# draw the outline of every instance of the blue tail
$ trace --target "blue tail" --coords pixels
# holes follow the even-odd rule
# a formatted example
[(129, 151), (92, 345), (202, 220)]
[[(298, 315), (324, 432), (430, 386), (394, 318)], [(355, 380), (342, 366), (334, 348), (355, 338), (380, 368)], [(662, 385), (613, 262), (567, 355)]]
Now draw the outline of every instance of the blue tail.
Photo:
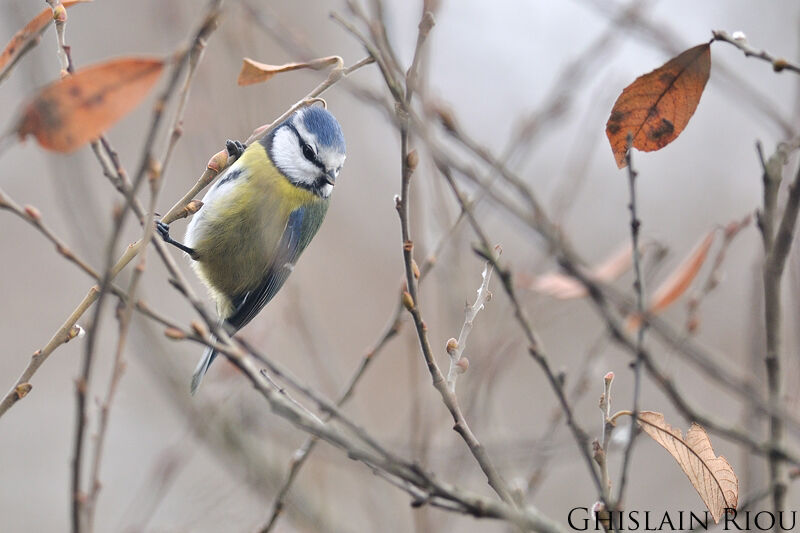
[[(195, 394), (203, 378), (211, 364), (217, 355), (218, 352), (211, 347), (207, 347), (193, 374), (190, 389), (192, 395)], [(212, 340), (216, 341), (216, 337), (212, 337)]]

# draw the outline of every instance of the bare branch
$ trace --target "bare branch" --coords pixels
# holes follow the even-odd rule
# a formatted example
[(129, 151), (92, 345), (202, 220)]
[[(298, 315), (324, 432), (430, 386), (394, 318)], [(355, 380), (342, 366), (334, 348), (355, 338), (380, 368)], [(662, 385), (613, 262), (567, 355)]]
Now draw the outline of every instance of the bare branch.
[(737, 32), (732, 36), (725, 31), (718, 31), (712, 31), (714, 40), (729, 43), (741, 50), (747, 57), (755, 57), (771, 64), (775, 72), (780, 72), (784, 70), (789, 70), (794, 72), (800, 74), (800, 67), (782, 58), (777, 58), (763, 50), (759, 50), (753, 47), (747, 42), (747, 38), (741, 32)]
[[(638, 173), (633, 169), (632, 160), (632, 137), (629, 133), (627, 141), (628, 147), (625, 157), (628, 171), (629, 194), (630, 229), (633, 259), (634, 281), (633, 285), (636, 297), (636, 310), (637, 316), (642, 316), (645, 311), (644, 290), (641, 263), (641, 253), (639, 247), (639, 235), (641, 224), (637, 213), (636, 190), (635, 184)], [(638, 420), (640, 405), (642, 374), (641, 370), (643, 358), (642, 352), (647, 325), (645, 321), (639, 320), (636, 339), (636, 357), (634, 365), (633, 419)], [(633, 425), (624, 452), (618, 493), (616, 500), (617, 506), (623, 499), (628, 477), (628, 471), (635, 441), (638, 433)]]
[[(459, 334), (458, 339), (450, 339), (447, 344), (446, 350), (450, 358), (450, 365), (447, 376), (447, 388), (451, 393), (455, 393), (456, 382), (458, 375), (464, 373), (468, 366), (468, 361), (462, 357), (464, 351), (466, 347), (466, 341), (472, 329), (474, 321), (478, 314), (484, 307), (485, 303), (491, 299), (491, 293), (488, 288), (489, 283), (493, 270), (493, 266), (491, 262), (487, 262), (482, 272), (482, 281), (480, 286), (477, 291), (477, 298), (473, 304), (467, 306), (465, 314), (465, 319)], [(501, 252), (500, 247), (496, 247), (499, 256)]]

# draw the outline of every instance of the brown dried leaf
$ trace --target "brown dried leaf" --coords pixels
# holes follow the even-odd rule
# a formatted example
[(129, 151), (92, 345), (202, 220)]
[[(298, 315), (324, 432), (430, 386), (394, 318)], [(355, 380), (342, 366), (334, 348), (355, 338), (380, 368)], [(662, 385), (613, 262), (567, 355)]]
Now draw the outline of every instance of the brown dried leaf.
[[(9, 65), (13, 63), (20, 54), (46, 29), (53, 18), (53, 13), (52, 9), (48, 7), (42, 11), (14, 35), (0, 55), (0, 74)], [(76, 4), (88, 2), (93, 0), (63, 0), (62, 5), (68, 8)]]
[(678, 299), (688, 288), (697, 275), (708, 255), (709, 250), (714, 240), (716, 232), (712, 230), (700, 241), (686, 258), (661, 284), (654, 292), (652, 296), (649, 312), (654, 313), (661, 312)]
[[(677, 300), (689, 287), (699, 272), (707, 258), (709, 250), (715, 238), (716, 231), (712, 230), (701, 240), (684, 260), (658, 287), (652, 294), (650, 305), (647, 311), (650, 314), (656, 314), (663, 311)], [(628, 317), (627, 327), (632, 330), (638, 329), (640, 322), (640, 316), (635, 313)]]
[(242, 67), (237, 82), (239, 86), (242, 86), (266, 82), (275, 75), (281, 73), (295, 70), (304, 69), (320, 70), (330, 66), (342, 63), (342, 59), (337, 56), (331, 56), (322, 58), (315, 59), (308, 62), (302, 62), (290, 63), (278, 66), (261, 63), (248, 58), (244, 58)]
[(700, 425), (693, 423), (684, 439), (681, 431), (667, 424), (662, 414), (650, 411), (644, 411), (639, 414), (639, 423), (642, 429), (673, 456), (689, 479), (708, 509), (717, 524), (726, 508), (736, 509), (738, 502), (738, 480), (732, 468), (725, 458), (714, 454), (711, 443), (705, 431)]
[(613, 106), (606, 128), (606, 132), (619, 169), (626, 166), (627, 135), (632, 134), (632, 146), (643, 151), (654, 151), (662, 148), (677, 138), (686, 126), (696, 109), (709, 77), (711, 62), (710, 45), (706, 43), (687, 50), (653, 71), (638, 78), (624, 90)]
[(632, 263), (632, 245), (628, 243), (621, 246), (612, 254), (599, 264), (593, 268), (590, 274), (594, 279), (604, 282), (611, 282), (620, 276), (630, 268)]
[(747, 227), (751, 223), (752, 219), (752, 215), (748, 213), (743, 219), (739, 220), (734, 220), (727, 224), (724, 228), (724, 237), (726, 242), (730, 241), (743, 229)]
[[(520, 284), (536, 291), (558, 299), (569, 299), (585, 297), (587, 293), (582, 284), (574, 278), (562, 273), (553, 272), (538, 276), (530, 280), (522, 280)], [(587, 273), (589, 277), (598, 281), (607, 282), (613, 281), (630, 268), (632, 261), (631, 244), (625, 244), (594, 267)]]
[(60, 152), (71, 152), (97, 137), (128, 113), (142, 100), (159, 78), (165, 63), (159, 59), (143, 58), (121, 58), (82, 69), (70, 76), (45, 87), (27, 106), (17, 127), (19, 138), (32, 134), (43, 148)]

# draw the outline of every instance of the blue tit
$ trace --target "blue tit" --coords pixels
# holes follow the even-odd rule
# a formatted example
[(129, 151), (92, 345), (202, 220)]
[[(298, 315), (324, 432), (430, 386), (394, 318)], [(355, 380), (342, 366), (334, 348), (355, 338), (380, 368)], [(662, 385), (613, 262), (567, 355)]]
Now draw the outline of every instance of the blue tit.
[[(302, 108), (294, 113), (263, 139), (244, 148), (238, 143), (241, 154), (205, 195), (202, 206), (189, 223), (183, 245), (171, 239), (167, 225), (159, 224), (159, 231), (166, 241), (187, 252), (193, 260), (193, 268), (215, 302), (222, 326), (231, 336), (249, 323), (282, 287), (300, 256), (320, 228), (327, 211), (332, 190), (346, 157), (345, 140), (339, 123), (326, 109), (314, 106)], [(191, 392), (195, 392), (218, 352), (207, 348), (192, 377)], [(229, 141), (229, 153), (236, 148)]]

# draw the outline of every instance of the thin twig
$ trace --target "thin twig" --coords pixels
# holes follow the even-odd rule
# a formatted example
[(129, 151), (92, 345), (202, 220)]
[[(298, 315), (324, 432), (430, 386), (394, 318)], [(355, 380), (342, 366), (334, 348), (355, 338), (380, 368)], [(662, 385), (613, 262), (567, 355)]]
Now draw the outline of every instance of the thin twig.
[[(636, 185), (637, 172), (633, 169), (631, 148), (632, 138), (629, 133), (628, 140), (628, 149), (625, 156), (628, 171), (629, 193), (630, 227), (633, 259), (634, 281), (633, 285), (636, 297), (636, 316), (642, 316), (645, 311), (644, 291), (639, 244), (639, 235), (641, 224), (637, 214)], [(633, 418), (637, 421), (640, 408), (641, 386), (642, 374), (641, 370), (643, 358), (642, 351), (647, 323), (639, 319), (636, 338), (636, 356), (633, 369), (634, 375), (633, 410)], [(624, 452), (618, 492), (615, 505), (620, 505), (623, 499), (628, 477), (628, 471), (635, 441), (638, 433), (634, 424), (630, 433)]]
[[(145, 175), (159, 174), (160, 170), (155, 162), (152, 152), (166, 106), (177, 89), (180, 76), (189, 60), (193, 47), (179, 53), (172, 75), (155, 104), (148, 133), (142, 151), (141, 161), (122, 209), (115, 213), (111, 234), (107, 247), (105, 261), (106, 267), (100, 283), (100, 289), (94, 311), (81, 365), (81, 374), (76, 383), (76, 413), (71, 492), (72, 498), (72, 532), (77, 533), (84, 530), (84, 526), (91, 528), (94, 505), (87, 507), (88, 498), (82, 490), (82, 474), (85, 449), (84, 443), (87, 419), (87, 392), (91, 378), (97, 334), (100, 328), (104, 300), (114, 275), (114, 255), (117, 242), (120, 237), (126, 215), (133, 206), (138, 189), (144, 180)], [(203, 23), (195, 33), (192, 42), (204, 41), (216, 28), (221, 9), (222, 0), (210, 0)], [(152, 224), (145, 222), (145, 235), (143, 251), (152, 233)]]
[[(783, 166), (787, 158), (780, 148), (769, 160), (763, 163), (764, 203), (758, 218), (764, 249), (763, 279), (764, 293), (764, 317), (766, 345), (765, 362), (770, 406), (776, 410), (780, 407), (783, 399), (783, 381), (781, 371), (781, 283), (785, 265), (791, 246), (800, 207), (800, 167), (789, 189), (788, 196), (782, 217), (779, 218), (777, 211), (777, 196), (783, 174)], [(782, 459), (773, 454), (769, 456), (769, 469), (770, 483), (773, 488), (772, 499), (773, 512), (778, 516), (785, 506), (786, 487), (782, 470)], [(784, 421), (774, 413), (769, 419), (769, 442), (771, 446), (778, 447), (782, 444), (784, 432)], [(776, 524), (775, 529), (776, 533), (780, 532), (780, 524)]]
[[(561, 266), (583, 285), (601, 316), (607, 321), (614, 316), (608, 307), (609, 301), (627, 313), (634, 307), (628, 298), (612, 287), (589, 276), (581, 269), (584, 263), (566, 241), (560, 230), (549, 218), (534, 194), (521, 179), (498, 161), (484, 148), (466, 136), (453, 117), (445, 117), (447, 131), (475, 154), (496, 170), (501, 180), (506, 181), (527, 201), (530, 211), (520, 208), (518, 203), (510, 200), (479, 177), (474, 170), (463, 162), (464, 158), (451, 155), (430, 134), (426, 127), (425, 122), (413, 113), (408, 113), (416, 130), (439, 163), (455, 170), (485, 190), (490, 199), (543, 238)], [(643, 319), (651, 330), (681, 356), (693, 364), (712, 380), (726, 387), (729, 392), (751, 403), (762, 413), (775, 414), (796, 428), (800, 428), (800, 423), (794, 414), (783, 408), (776, 408), (764, 401), (748, 380), (736, 377), (728, 367), (715, 363), (716, 359), (703, 348), (676, 331), (671, 325), (659, 317), (646, 312)], [(799, 143), (794, 140), (781, 145), (782, 154), (795, 149)], [(636, 343), (622, 343), (636, 356)]]
[[(370, 364), (392, 338), (396, 336), (400, 329), (402, 305), (398, 303), (394, 314), (377, 340), (362, 359), (353, 375), (336, 401), (336, 406), (341, 407), (348, 401)], [(318, 442), (318, 438), (311, 436), (292, 454), (287, 475), (274, 501), (266, 525), (260, 529), (261, 533), (267, 533), (273, 529), (283, 510), (286, 498), (293, 483), (302, 467)], [(326, 414), (324, 421), (329, 420), (330, 416)]]
[[(418, 161), (418, 154), (409, 148), (409, 125), (407, 117), (413, 92), (408, 80), (416, 76), (415, 71), (409, 70), (403, 83), (396, 79), (379, 44), (372, 43), (353, 25), (334, 13), (333, 18), (358, 39), (379, 66), (385, 82), (393, 96), (398, 107), (398, 123), (401, 141), (401, 194), (395, 197), (395, 204), (400, 220), (402, 245), (407, 291), (404, 297), (404, 304), (413, 320), (422, 353), (436, 389), (455, 422), (454, 430), (460, 434), (486, 476), (489, 484), (505, 503), (515, 505), (509, 486), (496, 469), (483, 446), (477, 439), (464, 418), (456, 395), (448, 390), (445, 378), (433, 354), (419, 306), (413, 256), (413, 243), (410, 238), (409, 223), (409, 190), (411, 178)], [(420, 51), (434, 22), (431, 14), (424, 10), (420, 23), (415, 56), (419, 56)], [(359, 9), (353, 10), (369, 28), (370, 22)], [(350, 3), (352, 9), (356, 4)]]
[(39, 231), (48, 240), (55, 246), (57, 252), (69, 261), (75, 264), (84, 272), (94, 279), (99, 277), (96, 271), (85, 261), (76, 255), (42, 220), (40, 212), (35, 207), (28, 205), (21, 207), (0, 188), (0, 209), (4, 209), (10, 211), (27, 222)]
[(45, 0), (52, 7), (56, 31), (57, 35), (58, 47), (57, 51), (62, 70), (70, 74), (74, 73), (74, 66), (71, 59), (70, 48), (66, 43), (65, 37), (67, 16), (66, 8), (62, 4), (61, 0)]
[[(605, 332), (592, 342), (579, 366), (581, 372), (577, 379), (572, 379), (572, 386), (568, 396), (569, 403), (574, 405), (590, 390), (592, 362), (602, 353), (602, 349), (609, 339)], [(547, 424), (542, 430), (536, 443), (544, 443), (543, 448), (554, 443), (557, 432), (561, 427), (561, 423), (565, 415), (563, 410), (559, 404), (553, 408)], [(534, 493), (543, 479), (548, 466), (553, 466), (549, 458), (542, 459), (531, 474), (527, 476), (527, 482), (526, 495), (530, 498)], [(610, 443), (606, 442), (602, 446), (606, 446)]]
[[(471, 305), (467, 305), (465, 313), (465, 319), (460, 331), (458, 339), (450, 339), (447, 343), (446, 350), (450, 358), (450, 366), (447, 375), (447, 388), (454, 394), (458, 375), (464, 373), (468, 367), (468, 362), (466, 359), (462, 360), (462, 356), (466, 346), (466, 341), (473, 327), (474, 321), (478, 314), (484, 307), (485, 303), (491, 299), (491, 293), (488, 288), (493, 270), (492, 263), (487, 261), (482, 272), (482, 280), (477, 292), (477, 296), (475, 302)], [(500, 247), (495, 247), (498, 254), (502, 253)]]
[[(496, 518), (506, 520), (524, 529), (553, 533), (559, 533), (564, 530), (559, 524), (549, 519), (532, 507), (519, 508), (496, 500), (478, 497), (450, 484), (438, 480), (414, 464), (404, 460), (390, 452), (343, 415), (335, 406), (289, 376), (279, 365), (240, 340), (235, 343), (213, 343), (207, 335), (201, 336), (195, 331), (184, 330), (172, 325), (178, 334), (174, 337), (200, 342), (219, 351), (240, 369), (271, 406), (274, 412), (304, 430), (347, 452), (348, 457), (363, 463), (370, 468), (380, 470), (382, 478), (403, 480), (407, 483), (392, 483), (416, 496), (415, 505), (431, 504), (477, 517)], [(287, 399), (267, 383), (257, 365), (256, 361), (266, 365), (272, 373), (277, 375), (318, 403), (323, 410), (345, 424), (352, 431), (342, 432), (329, 424), (312, 417)], [(371, 447), (372, 451), (365, 450), (364, 445)], [(176, 279), (179, 286), (184, 282)], [(424, 496), (420, 500), (420, 490)], [(172, 323), (165, 318), (165, 323)]]
[(594, 458), (600, 468), (601, 472), (604, 493), (603, 497), (605, 501), (611, 501), (611, 481), (608, 469), (608, 453), (611, 440), (611, 435), (615, 425), (611, 417), (611, 389), (614, 377), (614, 372), (608, 372), (604, 378), (604, 389), (599, 404), (600, 409), (602, 413), (602, 439), (600, 443), (593, 441)]
[[(371, 364), (387, 344), (399, 333), (402, 323), (402, 313), (404, 309), (402, 302), (402, 298), (398, 298), (397, 305), (383, 330), (371, 347), (362, 358), (356, 370), (351, 376), (346, 386), (336, 401), (336, 406), (341, 407), (350, 399), (355, 391), (356, 386), (361, 380)], [(288, 468), (287, 476), (280, 488), (271, 508), (267, 522), (261, 529), (261, 533), (269, 533), (275, 526), (282, 513), (289, 492), (294, 481), (318, 442), (318, 438), (313, 436), (307, 439), (292, 455)], [(464, 216), (459, 216), (450, 229), (443, 236), (435, 247), (433, 252), (426, 260), (420, 268), (420, 285), (436, 263), (438, 255), (443, 247), (447, 243)], [(325, 416), (326, 421), (331, 417)]]
[(790, 62), (785, 59), (775, 57), (763, 50), (759, 50), (751, 46), (744, 35), (737, 35), (731, 36), (725, 31), (716, 30), (711, 32), (715, 41), (725, 42), (733, 45), (744, 53), (748, 57), (755, 57), (771, 64), (775, 72), (780, 72), (784, 70), (788, 70), (800, 74), (800, 66)]
[(476, 250), (483, 257), (492, 263), (502, 283), (504, 290), (510, 301), (514, 310), (514, 315), (524, 334), (528, 347), (528, 352), (539, 365), (545, 374), (564, 412), (567, 424), (586, 464), (596, 488), (601, 495), (603, 494), (602, 481), (595, 468), (592, 456), (589, 451), (589, 438), (587, 432), (580, 426), (575, 418), (564, 388), (563, 376), (556, 375), (549, 364), (549, 360), (517, 297), (510, 271), (498, 264), (496, 258), (490, 249), (490, 242), (474, 215), (471, 206), (467, 205), (462, 193), (458, 190), (449, 168), (437, 162), (438, 168), (449, 184), (455, 197), (464, 210), (470, 224), (481, 242), (482, 249)]
[[(125, 367), (123, 357), (130, 327), (137, 289), (146, 264), (147, 247), (153, 236), (153, 226), (145, 223), (141, 240), (143, 245), (138, 264), (133, 273), (127, 292), (127, 301), (121, 303), (122, 308), (118, 312), (119, 332), (112, 370), (107, 392), (100, 406), (98, 428), (91, 464), (90, 478), (91, 482), (86, 508), (88, 531), (94, 531), (94, 518), (99, 492), (102, 486), (99, 475), (111, 407), (118, 384)], [(185, 81), (180, 93), (179, 99), (165, 153), (159, 165), (152, 169), (149, 177), (150, 199), (146, 220), (154, 220), (157, 200), (163, 182), (161, 178), (168, 162), (173, 149), (180, 137), (180, 125), (187, 101), (190, 87), (198, 64), (206, 47), (206, 38), (198, 38), (193, 42)], [(110, 152), (110, 145), (104, 140), (105, 145)]]

